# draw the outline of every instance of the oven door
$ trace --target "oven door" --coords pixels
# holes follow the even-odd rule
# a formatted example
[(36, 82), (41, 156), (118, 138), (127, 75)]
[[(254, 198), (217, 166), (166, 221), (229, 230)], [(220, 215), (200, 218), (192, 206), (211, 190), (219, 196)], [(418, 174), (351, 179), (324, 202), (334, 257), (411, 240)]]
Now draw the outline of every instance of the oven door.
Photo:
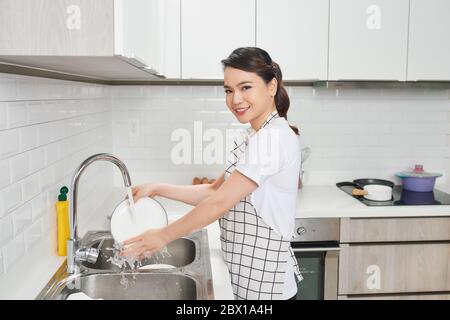
[(334, 242), (330, 243), (316, 243), (312, 248), (311, 244), (304, 244), (297, 242), (292, 242), (292, 247), (298, 263), (303, 279), (298, 284), (297, 300), (336, 300), (338, 288), (338, 273), (339, 245)]

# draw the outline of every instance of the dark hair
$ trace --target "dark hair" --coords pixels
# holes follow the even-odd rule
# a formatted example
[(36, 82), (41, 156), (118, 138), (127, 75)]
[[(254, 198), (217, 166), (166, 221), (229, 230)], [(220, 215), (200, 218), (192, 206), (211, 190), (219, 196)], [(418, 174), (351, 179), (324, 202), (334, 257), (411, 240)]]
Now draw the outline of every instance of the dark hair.
[[(264, 80), (267, 85), (273, 78), (276, 78), (278, 84), (275, 99), (275, 104), (279, 115), (287, 120), (287, 114), (290, 104), (290, 100), (282, 81), (282, 73), (278, 64), (272, 60), (269, 54), (265, 50), (255, 47), (243, 47), (235, 49), (226, 59), (221, 60), (224, 69), (230, 67), (249, 72), (253, 72), (259, 75)], [(300, 130), (294, 126), (290, 126), (293, 131), (298, 135)]]

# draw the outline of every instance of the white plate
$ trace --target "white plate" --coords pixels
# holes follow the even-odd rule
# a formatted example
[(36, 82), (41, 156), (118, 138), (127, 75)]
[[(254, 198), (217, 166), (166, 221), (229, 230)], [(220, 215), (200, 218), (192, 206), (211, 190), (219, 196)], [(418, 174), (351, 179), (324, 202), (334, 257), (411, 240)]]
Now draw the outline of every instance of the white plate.
[(161, 269), (173, 269), (176, 267), (171, 265), (165, 264), (150, 264), (137, 268), (140, 270), (144, 270)]
[(168, 218), (165, 210), (159, 202), (151, 198), (140, 198), (135, 204), (135, 215), (133, 216), (130, 208), (128, 198), (121, 202), (114, 211), (111, 218), (111, 224), (110, 226), (112, 235), (117, 242), (122, 242), (131, 238), (139, 235), (150, 229), (155, 229), (167, 226), (168, 222)]

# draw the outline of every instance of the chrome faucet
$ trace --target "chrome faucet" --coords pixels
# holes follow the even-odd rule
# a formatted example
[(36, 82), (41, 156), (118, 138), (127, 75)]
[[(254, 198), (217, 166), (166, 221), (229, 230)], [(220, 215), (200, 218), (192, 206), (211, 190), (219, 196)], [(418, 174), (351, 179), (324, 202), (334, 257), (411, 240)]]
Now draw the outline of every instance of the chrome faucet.
[(75, 172), (71, 184), (70, 211), (69, 215), (70, 225), (70, 238), (67, 243), (67, 273), (75, 273), (77, 270), (76, 263), (80, 261), (86, 261), (90, 263), (94, 263), (97, 261), (99, 254), (99, 250), (95, 248), (81, 248), (80, 245), (81, 240), (78, 238), (77, 227), (77, 202), (78, 182), (83, 171), (92, 163), (98, 161), (109, 161), (116, 165), (121, 171), (124, 181), (125, 187), (131, 187), (131, 181), (129, 173), (125, 165), (122, 161), (110, 154), (104, 153), (93, 155), (82, 162)]

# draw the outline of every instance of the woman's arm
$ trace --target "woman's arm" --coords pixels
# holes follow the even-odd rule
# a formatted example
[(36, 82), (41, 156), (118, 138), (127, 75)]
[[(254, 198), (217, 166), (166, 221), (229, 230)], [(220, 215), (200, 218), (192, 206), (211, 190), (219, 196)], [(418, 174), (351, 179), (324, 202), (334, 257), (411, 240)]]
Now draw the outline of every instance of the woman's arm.
[(121, 254), (133, 256), (141, 256), (145, 253), (152, 254), (171, 242), (179, 238), (197, 231), (210, 224), (221, 217), (241, 200), (257, 188), (257, 184), (252, 180), (235, 170), (230, 176), (213, 194), (202, 201), (187, 214), (162, 229), (154, 230), (150, 230), (139, 236), (128, 240), (123, 243), (125, 245), (131, 245)]
[(159, 196), (183, 202), (187, 204), (195, 206), (203, 200), (213, 194), (222, 184), (224, 180), (224, 173), (222, 173), (218, 179), (212, 184), (191, 185), (183, 186), (159, 183), (155, 184), (150, 183), (137, 186), (132, 188), (134, 200), (136, 201), (140, 198), (145, 197), (150, 197)]

